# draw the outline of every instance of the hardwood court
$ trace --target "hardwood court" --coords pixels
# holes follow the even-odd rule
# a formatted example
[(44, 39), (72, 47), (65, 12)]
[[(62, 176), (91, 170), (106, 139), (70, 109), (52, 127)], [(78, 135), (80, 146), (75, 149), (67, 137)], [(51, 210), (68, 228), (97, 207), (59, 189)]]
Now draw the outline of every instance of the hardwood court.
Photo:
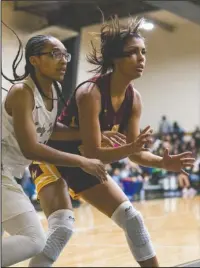
[[(134, 206), (141, 211), (148, 227), (160, 262), (160, 266), (173, 266), (200, 258), (200, 196), (193, 199), (188, 199), (176, 198), (160, 200), (148, 201), (140, 203), (135, 202)], [(130, 252), (122, 231), (108, 218), (89, 205), (84, 203), (80, 208), (75, 209), (76, 225), (76, 232), (54, 266), (57, 267), (120, 267), (138, 267)], [(42, 219), (43, 226), (47, 229), (47, 221), (43, 218), (43, 214), (39, 213)], [(15, 267), (27, 266), (28, 260), (15, 265)]]

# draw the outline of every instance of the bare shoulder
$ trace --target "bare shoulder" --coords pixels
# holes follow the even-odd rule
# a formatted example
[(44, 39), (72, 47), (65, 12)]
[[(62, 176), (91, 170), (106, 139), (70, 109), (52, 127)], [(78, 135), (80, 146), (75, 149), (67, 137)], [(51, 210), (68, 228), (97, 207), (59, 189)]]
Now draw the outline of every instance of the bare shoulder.
[(132, 88), (134, 96), (135, 101), (141, 101), (141, 95), (137, 89), (132, 86)]
[(133, 113), (136, 114), (141, 114), (142, 106), (142, 100), (141, 95), (138, 90), (133, 87), (134, 96), (133, 101)]
[(101, 100), (101, 96), (100, 91), (97, 85), (91, 82), (89, 82), (82, 85), (82, 86), (77, 89), (76, 95), (76, 99), (77, 103), (83, 102), (87, 102), (94, 101), (96, 102)]
[(34, 108), (34, 96), (32, 90), (26, 85), (22, 83), (18, 83), (14, 85), (13, 85), (6, 97), (6, 103), (5, 103), (7, 110), (12, 109), (13, 106), (20, 105), (28, 104), (31, 105), (32, 108)]

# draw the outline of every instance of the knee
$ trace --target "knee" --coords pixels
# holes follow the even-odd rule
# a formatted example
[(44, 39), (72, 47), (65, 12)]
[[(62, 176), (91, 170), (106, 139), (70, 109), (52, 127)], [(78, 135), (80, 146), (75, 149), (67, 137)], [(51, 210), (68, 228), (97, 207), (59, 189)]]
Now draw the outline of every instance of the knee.
[(155, 252), (152, 245), (149, 233), (144, 223), (143, 218), (140, 212), (135, 209), (129, 201), (127, 201), (123, 203), (116, 209), (111, 218), (115, 221), (115, 223), (123, 229), (125, 233), (130, 247), (132, 252), (134, 255), (137, 261), (144, 261), (151, 258), (155, 256)]
[(136, 210), (130, 202), (131, 201), (126, 201), (122, 203), (121, 203), (114, 212), (111, 217), (111, 218), (117, 225), (123, 229), (125, 229), (127, 225), (127, 222), (131, 219), (139, 215), (141, 216), (139, 211)]
[(72, 211), (68, 209), (63, 209), (55, 212), (50, 215), (48, 219), (49, 230), (48, 233), (47, 242), (44, 251), (45, 255), (49, 257), (52, 261), (56, 261), (59, 255), (71, 237), (74, 231), (74, 223), (75, 219), (74, 218), (73, 211)]
[(25, 235), (29, 237), (30, 242), (30, 246), (32, 250), (32, 254), (33, 256), (38, 254), (43, 251), (44, 248), (46, 243), (46, 237), (45, 233), (42, 228), (29, 228), (29, 232)]
[(59, 210), (51, 214), (48, 219), (49, 231), (50, 236), (61, 237), (62, 237), (63, 242), (65, 241), (67, 242), (71, 237), (74, 231), (74, 224), (75, 220), (74, 218), (73, 211), (72, 211), (68, 209), (61, 209), (63, 210)]
[(142, 246), (142, 244), (144, 244), (149, 241), (150, 237), (146, 227), (145, 226), (143, 218), (140, 212), (135, 209), (129, 201), (126, 201), (123, 203), (116, 209), (111, 218), (115, 221), (115, 223), (125, 231), (129, 236), (133, 236), (134, 240), (136, 246)]
[(46, 243), (46, 239), (43, 237), (38, 237), (36, 238), (31, 238), (31, 242), (32, 254), (33, 256), (37, 255), (42, 252), (44, 248)]

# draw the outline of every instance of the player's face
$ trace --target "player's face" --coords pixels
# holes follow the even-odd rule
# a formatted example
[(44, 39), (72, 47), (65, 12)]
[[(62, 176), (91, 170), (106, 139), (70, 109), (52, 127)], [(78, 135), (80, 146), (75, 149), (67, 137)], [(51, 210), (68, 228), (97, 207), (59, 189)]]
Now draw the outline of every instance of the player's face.
[(142, 38), (136, 37), (131, 37), (127, 42), (124, 47), (124, 56), (120, 58), (115, 61), (115, 66), (116, 70), (117, 70), (124, 75), (129, 77), (130, 79), (134, 79), (139, 78), (142, 74), (144, 70), (146, 59), (145, 55), (146, 51), (144, 41)]
[(57, 39), (55, 38), (51, 38), (42, 50), (38, 56), (33, 56), (34, 60), (34, 65), (37, 70), (44, 76), (50, 79), (58, 81), (62, 81), (64, 78), (66, 72), (67, 66), (67, 62), (69, 62), (72, 56), (68, 54), (66, 49), (64, 45)]

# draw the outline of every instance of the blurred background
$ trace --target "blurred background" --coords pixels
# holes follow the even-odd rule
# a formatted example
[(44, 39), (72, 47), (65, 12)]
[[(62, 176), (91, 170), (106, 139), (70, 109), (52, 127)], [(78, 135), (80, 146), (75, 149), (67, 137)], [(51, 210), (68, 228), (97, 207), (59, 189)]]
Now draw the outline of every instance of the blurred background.
[[(141, 123), (141, 128), (151, 125), (154, 130), (154, 141), (150, 149), (154, 153), (162, 156), (165, 148), (169, 148), (170, 154), (177, 154), (187, 150), (192, 151), (196, 160), (194, 168), (189, 170), (189, 176), (164, 171), (160, 169), (139, 166), (125, 159), (107, 166), (107, 170), (112, 177), (120, 186), (129, 198), (135, 204), (141, 201), (177, 199), (196, 199), (200, 192), (200, 1), (146, 1), (120, 0), (38, 1), (2, 1), (2, 20), (16, 31), (24, 46), (30, 37), (39, 34), (50, 34), (61, 40), (72, 55), (72, 60), (68, 66), (67, 72), (63, 84), (63, 92), (66, 99), (70, 96), (77, 84), (91, 77), (89, 71), (91, 67), (86, 60), (86, 55), (91, 49), (90, 42), (91, 38), (98, 46), (99, 40), (94, 38), (94, 33), (99, 32), (102, 16), (99, 7), (103, 12), (106, 20), (112, 15), (117, 14), (121, 19), (122, 24), (129, 16), (136, 17), (144, 17), (146, 21), (141, 29), (146, 40), (147, 52), (147, 62), (143, 77), (134, 82), (134, 86), (141, 94), (143, 102), (143, 111)], [(2, 26), (2, 69), (7, 76), (12, 77), (11, 66), (18, 49), (18, 41), (11, 31)], [(34, 186), (27, 168), (22, 178), (16, 178), (22, 186), (38, 211), (40, 210)], [(24, 65), (22, 61), (18, 69), (19, 75), (24, 73)], [(9, 89), (10, 84), (2, 78), (2, 87)], [(73, 200), (73, 207), (81, 207), (81, 201)], [(6, 92), (2, 90), (2, 100), (6, 96)], [(200, 219), (200, 210), (198, 205), (198, 216)], [(62, 101), (58, 109), (62, 110)], [(198, 235), (200, 230), (198, 224)]]

